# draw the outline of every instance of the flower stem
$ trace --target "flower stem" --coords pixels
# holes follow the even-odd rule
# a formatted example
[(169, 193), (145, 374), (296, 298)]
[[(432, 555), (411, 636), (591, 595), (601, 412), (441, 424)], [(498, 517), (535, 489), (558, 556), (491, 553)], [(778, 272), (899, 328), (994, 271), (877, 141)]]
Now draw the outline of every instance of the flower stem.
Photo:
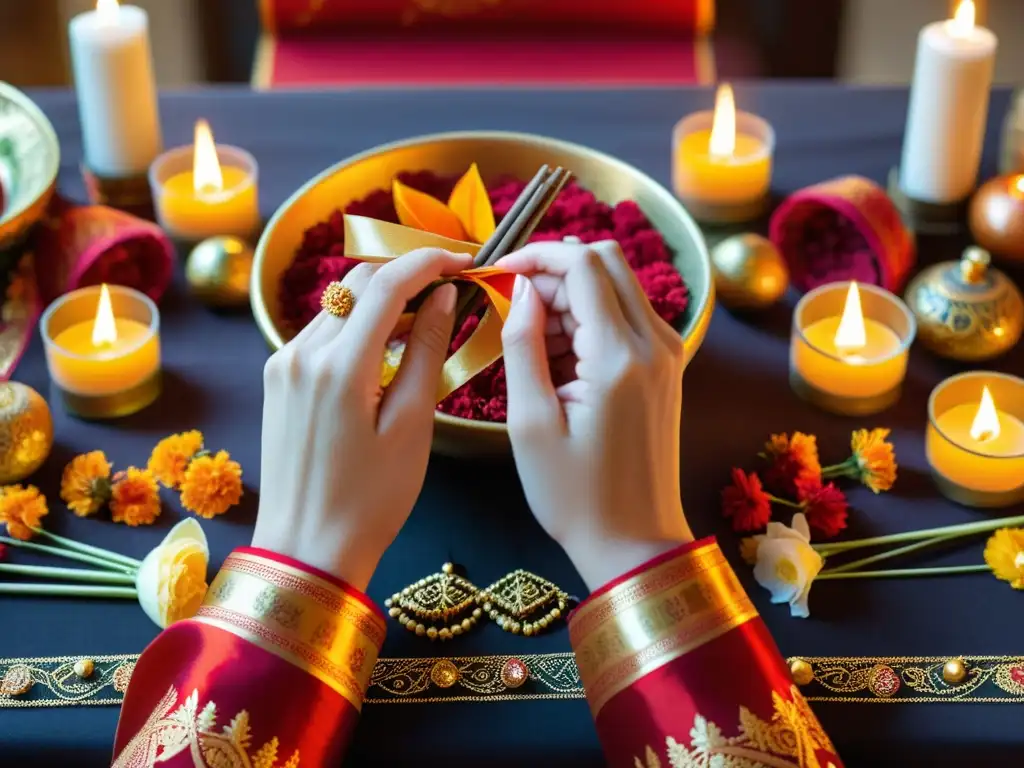
[(1009, 517), (978, 522), (926, 529), (851, 541), (817, 545), (812, 545), (816, 551), (825, 555), (859, 548), (943, 537), (953, 538), (980, 533), (990, 532), (1005, 527), (1024, 526), (1024, 516)]
[(771, 494), (767, 494), (770, 501), (781, 505), (801, 510), (804, 509), (804, 504), (795, 502), (775, 496)]
[(34, 529), (34, 532), (47, 538), (56, 543), (68, 548), (108, 560), (114, 563), (137, 569), (142, 565), (141, 561), (125, 556), (109, 550), (89, 545), (59, 536), (42, 529)]
[(871, 571), (863, 571), (836, 573), (823, 572), (818, 575), (816, 580), (827, 579), (883, 578), (890, 577), (915, 577), (945, 575), (968, 573), (990, 572), (990, 568), (982, 563), (977, 565), (918, 568)]
[(134, 576), (137, 571), (128, 566), (117, 564), (107, 560), (80, 552), (10, 538), (0, 535), (0, 543), (43, 553), (80, 561), (101, 567), (105, 569)]
[(833, 574), (853, 571), (863, 566), (886, 559), (908, 553), (943, 542), (954, 540), (958, 536), (949, 536), (945, 537), (938, 537), (921, 541), (883, 552), (824, 571), (823, 574)]
[(139, 597), (135, 588), (121, 587), (37, 584), (32, 583), (30, 584), (0, 584), (0, 595), (81, 597), (137, 599)]
[(5, 573), (19, 575), (87, 582), (97, 584), (134, 585), (135, 581), (133, 577), (127, 574), (114, 573), (87, 569), (78, 569), (8, 564), (0, 564), (0, 574)]

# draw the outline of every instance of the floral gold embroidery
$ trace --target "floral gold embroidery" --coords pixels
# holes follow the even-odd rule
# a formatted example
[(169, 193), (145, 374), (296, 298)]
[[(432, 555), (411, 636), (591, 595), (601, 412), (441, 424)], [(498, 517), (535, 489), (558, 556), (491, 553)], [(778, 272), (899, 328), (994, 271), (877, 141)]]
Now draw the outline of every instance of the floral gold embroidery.
[[(671, 768), (784, 768), (828, 768), (829, 763), (822, 764), (817, 757), (819, 752), (835, 755), (834, 748), (797, 688), (791, 686), (788, 699), (774, 691), (772, 695), (774, 712), (771, 721), (764, 721), (745, 707), (739, 709), (739, 736), (726, 737), (719, 726), (698, 714), (689, 733), (689, 746), (670, 736), (666, 737), (666, 752)], [(662, 768), (662, 760), (651, 746), (646, 746), (643, 757), (634, 758), (634, 768)]]
[(280, 741), (274, 737), (255, 750), (250, 751), (253, 742), (248, 711), (239, 711), (230, 722), (217, 731), (217, 706), (211, 700), (200, 710), (198, 706), (199, 695), (196, 689), (174, 710), (179, 693), (172, 686), (158, 704), (141, 729), (129, 742), (117, 757), (111, 768), (151, 768), (184, 752), (189, 752), (195, 768), (299, 768), (300, 753), (296, 749), (288, 759), (279, 762)]

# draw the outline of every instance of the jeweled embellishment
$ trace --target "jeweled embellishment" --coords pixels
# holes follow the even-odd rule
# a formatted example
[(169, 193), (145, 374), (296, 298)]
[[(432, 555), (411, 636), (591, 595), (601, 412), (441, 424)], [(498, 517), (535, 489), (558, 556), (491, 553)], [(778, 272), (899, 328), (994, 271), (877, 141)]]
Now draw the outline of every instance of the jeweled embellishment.
[(892, 668), (887, 665), (881, 664), (873, 668), (870, 674), (868, 686), (870, 691), (877, 696), (883, 698), (887, 698), (892, 696), (897, 693), (901, 685), (900, 677)]
[(962, 659), (951, 659), (943, 665), (943, 678), (946, 682), (954, 685), (963, 681), (967, 673), (966, 667)]
[(522, 661), (517, 658), (509, 658), (503, 665), (500, 675), (502, 683), (509, 689), (515, 689), (521, 687), (529, 678), (529, 671), (526, 665)]
[(810, 684), (814, 679), (814, 672), (812, 666), (803, 659), (793, 659), (790, 663), (790, 670), (793, 681), (798, 685), (803, 686)]
[(519, 569), (500, 579), (477, 595), (477, 602), (486, 614), (507, 632), (529, 636), (539, 633), (561, 617), (568, 604), (569, 596), (551, 582), (527, 571)]
[(458, 682), (460, 675), (459, 671), (455, 664), (448, 660), (443, 659), (436, 662), (431, 669), (430, 676), (432, 682), (439, 687), (445, 689), (452, 687)]
[(129, 662), (118, 667), (114, 673), (113, 678), (113, 686), (115, 690), (120, 693), (126, 692), (129, 685), (132, 674), (134, 672), (135, 662)]
[(73, 668), (75, 675), (84, 680), (92, 676), (95, 668), (94, 660), (87, 658), (83, 658), (76, 661)]
[(475, 625), (483, 613), (473, 605), (479, 588), (456, 573), (452, 563), (445, 563), (440, 572), (419, 580), (385, 601), (390, 616), (416, 635), (445, 641), (469, 631)]
[(17, 696), (25, 694), (31, 689), (33, 682), (30, 668), (23, 665), (11, 666), (0, 681), (0, 696)]

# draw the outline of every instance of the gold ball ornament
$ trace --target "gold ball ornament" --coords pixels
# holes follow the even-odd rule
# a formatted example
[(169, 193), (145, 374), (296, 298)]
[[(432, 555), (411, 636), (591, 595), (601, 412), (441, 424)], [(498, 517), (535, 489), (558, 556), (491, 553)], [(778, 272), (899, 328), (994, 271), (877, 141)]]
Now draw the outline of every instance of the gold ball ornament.
[(728, 308), (739, 310), (753, 310), (766, 308), (776, 303), (784, 294), (789, 284), (789, 271), (777, 247), (766, 238), (752, 233), (730, 236), (717, 244), (711, 251), (711, 260), (714, 274), (716, 295)]
[(960, 683), (966, 676), (967, 672), (965, 663), (960, 659), (950, 659), (944, 664), (943, 671), (943, 678), (947, 683), (954, 684)]
[(800, 686), (806, 686), (814, 680), (814, 673), (811, 664), (804, 660), (798, 658), (790, 661), (790, 670), (793, 681)]
[(981, 361), (996, 357), (1008, 351), (1019, 341), (1024, 330), (1024, 298), (1018, 288), (1005, 274), (991, 266), (989, 253), (974, 245), (965, 250), (960, 262), (943, 262), (925, 269), (909, 285), (905, 294), (906, 302), (915, 315), (918, 325), (917, 338), (934, 353), (946, 358), (969, 362)]
[(207, 305), (217, 307), (230, 307), (243, 305), (248, 302), (253, 259), (253, 248), (237, 237), (221, 236), (207, 239), (197, 244), (189, 254), (186, 264), (186, 277), (193, 294)]
[(18, 482), (29, 476), (41, 466), (50, 453), (53, 442), (53, 426), (50, 410), (45, 400), (32, 388), (17, 382), (2, 382), (0, 386), (0, 484), (4, 485)]

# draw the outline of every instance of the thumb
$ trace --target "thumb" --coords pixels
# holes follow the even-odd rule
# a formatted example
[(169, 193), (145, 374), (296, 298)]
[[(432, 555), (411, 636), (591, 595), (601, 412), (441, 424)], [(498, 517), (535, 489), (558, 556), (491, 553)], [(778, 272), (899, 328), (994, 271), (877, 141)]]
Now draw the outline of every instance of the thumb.
[(518, 275), (515, 280), (511, 308), (502, 330), (503, 355), (505, 363), (508, 406), (507, 411), (507, 423), (511, 437), (548, 429), (563, 422), (561, 407), (552, 380), (546, 352), (545, 333), (546, 311), (538, 293), (526, 276)]
[(407, 344), (395, 379), (386, 391), (379, 421), (384, 432), (384, 426), (393, 420), (415, 417), (411, 410), (428, 420), (433, 418), (437, 386), (446, 357), (454, 325), (454, 310), (458, 291), (453, 283), (445, 283), (431, 292), (416, 314)]

